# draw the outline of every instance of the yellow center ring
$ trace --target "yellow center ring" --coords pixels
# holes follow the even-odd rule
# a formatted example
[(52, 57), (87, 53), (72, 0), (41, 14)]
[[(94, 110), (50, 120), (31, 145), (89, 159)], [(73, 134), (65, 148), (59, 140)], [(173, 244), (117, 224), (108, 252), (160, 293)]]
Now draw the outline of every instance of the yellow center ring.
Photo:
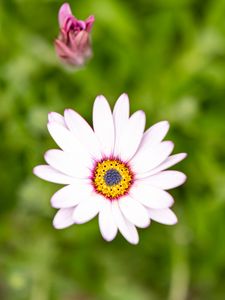
[[(96, 191), (101, 194), (105, 197), (111, 200), (117, 199), (127, 193), (133, 181), (133, 175), (128, 166), (124, 163), (117, 159), (107, 159), (96, 164), (93, 174), (92, 182)], [(114, 175), (114, 177), (110, 177), (110, 175)]]

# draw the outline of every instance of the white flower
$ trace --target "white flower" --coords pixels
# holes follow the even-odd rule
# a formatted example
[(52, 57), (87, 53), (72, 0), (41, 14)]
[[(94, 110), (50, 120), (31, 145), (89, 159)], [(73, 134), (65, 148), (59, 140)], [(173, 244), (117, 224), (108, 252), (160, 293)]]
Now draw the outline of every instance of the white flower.
[(110, 241), (114, 239), (117, 234), (118, 229), (128, 242), (137, 244), (139, 239), (136, 227), (144, 228), (150, 226), (150, 219), (165, 224), (171, 225), (177, 223), (177, 218), (170, 208), (174, 201), (172, 197), (166, 190), (176, 187), (184, 183), (186, 176), (181, 172), (167, 169), (185, 158), (187, 154), (183, 153), (170, 156), (174, 146), (171, 141), (162, 141), (169, 128), (168, 122), (164, 121), (157, 123), (144, 132), (145, 126), (145, 115), (143, 111), (137, 111), (129, 117), (129, 98), (124, 94), (119, 97), (112, 114), (108, 101), (101, 95), (96, 98), (93, 109), (93, 130), (85, 120), (77, 113), (70, 109), (65, 110), (64, 117), (57, 113), (53, 112), (49, 114), (48, 130), (60, 149), (55, 149), (47, 151), (44, 157), (48, 165), (41, 165), (34, 168), (34, 174), (45, 180), (66, 185), (54, 194), (50, 201), (53, 207), (59, 209), (54, 218), (53, 223), (54, 227), (60, 229), (75, 224), (81, 224), (87, 222), (98, 215), (100, 231), (105, 240)]

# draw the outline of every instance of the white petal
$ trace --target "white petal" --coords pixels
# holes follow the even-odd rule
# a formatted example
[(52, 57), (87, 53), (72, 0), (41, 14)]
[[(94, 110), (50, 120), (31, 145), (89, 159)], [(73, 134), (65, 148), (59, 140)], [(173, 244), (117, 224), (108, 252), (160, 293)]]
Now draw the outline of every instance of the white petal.
[(74, 208), (62, 208), (64, 209), (60, 209), (56, 214), (53, 220), (53, 226), (57, 229), (62, 229), (70, 226), (74, 224), (73, 218), (72, 217)]
[(71, 131), (81, 142), (95, 159), (101, 159), (101, 155), (100, 146), (99, 142), (93, 130), (90, 125), (86, 122), (86, 120), (81, 117), (78, 113), (71, 109), (68, 109), (64, 111), (65, 119), (66, 124)]
[(33, 173), (37, 176), (44, 180), (60, 184), (68, 184), (72, 183), (74, 179), (71, 177), (61, 173), (61, 172), (58, 171), (47, 165), (38, 165), (40, 166), (36, 166), (33, 170)]
[(115, 221), (113, 217), (111, 203), (109, 200), (105, 199), (105, 201), (102, 201), (100, 208), (99, 217), (99, 225), (100, 231), (103, 237), (106, 241), (112, 241), (115, 237), (117, 233), (118, 229), (116, 225)]
[(91, 173), (90, 169), (87, 167), (91, 168), (92, 164), (90, 158), (85, 155), (81, 154), (77, 156), (73, 154), (64, 152), (64, 151), (57, 149), (53, 149), (47, 151), (44, 156), (45, 159), (48, 164), (59, 171), (68, 175), (78, 178), (86, 178), (90, 177)]
[(61, 125), (57, 124), (59, 123), (50, 122), (47, 126), (50, 133), (52, 137), (55, 141), (58, 146), (63, 150), (70, 153), (74, 153), (74, 155), (79, 155), (83, 152), (83, 155), (88, 155), (88, 153), (86, 149), (80, 142), (71, 132)]
[(123, 216), (118, 204), (118, 201), (113, 201), (112, 204), (112, 211), (114, 218), (119, 230), (126, 240), (132, 244), (138, 244), (139, 240), (139, 238), (137, 230), (135, 226), (131, 223)]
[(170, 207), (173, 203), (174, 202), (172, 196), (168, 193), (167, 192), (155, 187), (150, 186), (145, 184), (140, 184), (138, 181), (138, 185), (134, 185), (130, 191), (130, 195), (135, 199), (144, 205), (150, 208), (159, 209), (166, 208)]
[(104, 96), (98, 96), (95, 101), (93, 109), (93, 124), (95, 133), (100, 142), (102, 151), (103, 154), (108, 157), (112, 155), (114, 147), (114, 124), (111, 110), (109, 105), (107, 101)]
[(128, 220), (132, 223), (138, 227), (144, 228), (149, 226), (150, 225), (150, 221), (148, 215), (147, 209), (141, 204), (136, 200), (129, 196), (125, 196), (118, 200), (119, 206), (123, 214), (126, 218)]
[(149, 177), (151, 175), (155, 174), (168, 168), (176, 164), (181, 161), (188, 156), (187, 155), (186, 153), (180, 153), (168, 157), (165, 161), (155, 168), (148, 172), (144, 173), (136, 174), (136, 178), (142, 178)]
[(155, 145), (148, 150), (144, 148), (144, 151), (140, 150), (136, 153), (136, 155), (132, 158), (130, 162), (132, 169), (136, 174), (140, 173), (144, 173), (149, 171), (157, 166), (161, 163), (169, 156), (172, 151), (174, 147), (174, 144), (170, 141), (165, 141), (163, 142)]
[(59, 190), (52, 196), (51, 201), (51, 205), (56, 208), (64, 208), (73, 207), (80, 203), (82, 201), (89, 197), (93, 190), (93, 189), (90, 184), (83, 180), (75, 179), (73, 184), (66, 186)]
[(166, 135), (169, 129), (169, 125), (168, 121), (163, 121), (159, 122), (150, 127), (144, 134), (139, 149), (142, 149), (147, 147), (149, 149), (151, 146), (161, 142)]
[(101, 201), (105, 201), (106, 200), (101, 198), (104, 198), (95, 193), (92, 193), (90, 196), (78, 204), (78, 206), (74, 209), (73, 218), (74, 222), (78, 224), (81, 224), (89, 221), (95, 217), (98, 214)]
[(177, 218), (173, 211), (169, 209), (157, 210), (149, 209), (149, 217), (153, 220), (160, 223), (168, 225), (173, 225), (177, 223)]
[(166, 190), (182, 185), (185, 181), (186, 180), (186, 176), (184, 173), (177, 171), (170, 170), (168, 171), (164, 171), (154, 175), (142, 179), (139, 181), (145, 182), (143, 183), (147, 184)]
[(48, 120), (50, 123), (54, 123), (54, 122), (65, 127), (66, 127), (65, 123), (64, 118), (63, 116), (56, 112), (52, 112), (48, 114)]
[(125, 127), (121, 128), (121, 132), (120, 139), (117, 146), (117, 151), (119, 158), (123, 160), (124, 161), (129, 161), (132, 156), (134, 155), (138, 148), (142, 138), (145, 126), (145, 115), (143, 111), (136, 111), (130, 118), (128, 122), (126, 122)]
[(118, 99), (114, 107), (113, 114), (114, 123), (115, 127), (115, 138), (114, 155), (115, 157), (119, 155), (119, 149), (120, 143), (122, 140), (122, 133), (124, 128), (127, 127), (127, 124), (129, 120), (129, 99), (127, 95), (126, 94), (122, 94)]

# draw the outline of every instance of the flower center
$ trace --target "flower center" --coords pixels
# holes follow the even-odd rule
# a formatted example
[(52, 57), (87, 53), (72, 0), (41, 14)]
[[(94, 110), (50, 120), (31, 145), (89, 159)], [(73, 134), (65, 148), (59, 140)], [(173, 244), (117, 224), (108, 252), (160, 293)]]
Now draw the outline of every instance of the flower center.
[(109, 170), (105, 172), (104, 178), (106, 185), (111, 186), (118, 184), (121, 181), (122, 177), (119, 172), (115, 169), (109, 169)]
[(111, 200), (117, 199), (121, 196), (125, 195), (128, 191), (133, 181), (133, 175), (130, 169), (126, 163), (124, 163), (117, 159), (107, 159), (97, 163), (94, 169), (93, 174), (92, 180), (94, 187), (97, 192), (101, 194), (105, 197)]

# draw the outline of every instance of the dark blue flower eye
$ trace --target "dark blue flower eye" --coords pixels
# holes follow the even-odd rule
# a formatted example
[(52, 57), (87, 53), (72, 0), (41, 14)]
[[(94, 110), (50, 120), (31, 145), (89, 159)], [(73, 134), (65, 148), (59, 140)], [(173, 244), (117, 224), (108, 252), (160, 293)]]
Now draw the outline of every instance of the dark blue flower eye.
[(121, 181), (122, 177), (119, 172), (115, 169), (111, 169), (109, 170), (108, 170), (104, 176), (105, 183), (109, 186), (112, 186), (117, 184)]

